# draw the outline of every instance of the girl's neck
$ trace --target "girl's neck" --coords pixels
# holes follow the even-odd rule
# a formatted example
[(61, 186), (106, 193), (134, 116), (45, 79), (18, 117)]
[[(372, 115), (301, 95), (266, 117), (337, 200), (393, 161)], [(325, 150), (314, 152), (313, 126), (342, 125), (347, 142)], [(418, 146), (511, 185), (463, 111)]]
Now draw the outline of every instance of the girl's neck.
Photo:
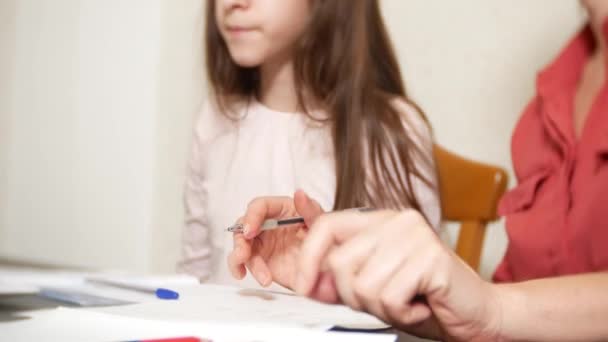
[(286, 57), (278, 56), (264, 63), (260, 68), (260, 74), (261, 78), (259, 100), (262, 104), (273, 110), (284, 112), (296, 112), (298, 109), (298, 99), (295, 85), (293, 65), (293, 58), (285, 56)]

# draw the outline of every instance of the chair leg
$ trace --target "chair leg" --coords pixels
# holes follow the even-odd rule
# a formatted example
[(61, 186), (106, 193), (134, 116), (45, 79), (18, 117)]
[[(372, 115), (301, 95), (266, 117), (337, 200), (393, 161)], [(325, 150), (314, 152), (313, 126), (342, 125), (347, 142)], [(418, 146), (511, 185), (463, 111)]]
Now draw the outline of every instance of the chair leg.
[(464, 221), (461, 226), (456, 248), (456, 253), (471, 267), (476, 271), (478, 270), (480, 262), (480, 258), (484, 240), (486, 228), (486, 223), (478, 221)]

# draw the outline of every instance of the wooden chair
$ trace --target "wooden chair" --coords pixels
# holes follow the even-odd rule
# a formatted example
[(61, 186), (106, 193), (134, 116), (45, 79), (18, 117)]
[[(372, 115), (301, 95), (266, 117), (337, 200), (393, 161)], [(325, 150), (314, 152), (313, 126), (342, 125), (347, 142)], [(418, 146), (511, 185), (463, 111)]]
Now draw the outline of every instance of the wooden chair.
[(444, 221), (457, 221), (461, 223), (456, 249), (456, 253), (468, 264), (474, 269), (478, 270), (484, 239), (487, 224), (498, 219), (497, 212), (497, 204), (506, 189), (508, 178), (506, 171), (500, 167), (484, 164), (463, 158), (435, 145), (434, 154), (437, 167), (442, 210), (442, 217)]

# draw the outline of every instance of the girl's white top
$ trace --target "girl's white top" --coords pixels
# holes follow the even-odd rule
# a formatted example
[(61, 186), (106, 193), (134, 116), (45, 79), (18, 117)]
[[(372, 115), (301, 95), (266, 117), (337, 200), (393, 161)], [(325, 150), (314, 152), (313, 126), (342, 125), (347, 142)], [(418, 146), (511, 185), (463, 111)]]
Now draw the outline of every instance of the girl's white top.
[[(225, 231), (245, 212), (247, 205), (253, 198), (261, 196), (292, 196), (295, 190), (303, 189), (327, 211), (332, 210), (336, 187), (334, 155), (329, 125), (312, 120), (302, 113), (289, 113), (272, 110), (257, 102), (253, 102), (237, 111), (238, 120), (229, 120), (210, 104), (203, 106), (194, 130), (184, 195), (185, 209), (185, 220), (182, 239), (182, 259), (178, 264), (179, 271), (197, 276), (201, 281), (226, 284), (236, 284), (249, 287), (258, 285), (249, 274), (245, 280), (239, 281), (232, 278), (227, 266), (227, 257), (233, 247), (232, 234)], [(407, 133), (412, 135), (413, 139), (432, 160), (432, 138), (429, 130), (415, 108), (401, 100), (394, 100), (393, 104), (403, 116)], [(433, 227), (438, 229), (440, 222), (440, 204), (436, 189), (436, 176), (434, 165), (422, 169), (426, 177), (434, 183), (430, 188), (418, 178), (413, 179), (414, 191)], [(321, 117), (323, 113), (312, 113), (314, 117)], [(395, 175), (404, 170), (395, 170)]]

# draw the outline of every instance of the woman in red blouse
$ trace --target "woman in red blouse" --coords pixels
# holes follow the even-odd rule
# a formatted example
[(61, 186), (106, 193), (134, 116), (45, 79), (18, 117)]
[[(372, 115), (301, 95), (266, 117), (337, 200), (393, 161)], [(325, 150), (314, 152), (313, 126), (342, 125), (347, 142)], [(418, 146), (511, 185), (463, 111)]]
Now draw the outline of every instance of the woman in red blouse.
[(527, 107), (515, 130), (512, 141), (512, 160), (519, 185), (504, 196), (498, 209), (505, 216), (509, 242), (507, 251), (494, 276), (495, 281), (504, 282), (588, 272), (608, 271), (608, 85), (607, 78), (608, 52), (608, 0), (581, 0), (589, 13), (589, 24), (562, 52), (555, 61), (539, 74), (537, 82), (537, 95)]

